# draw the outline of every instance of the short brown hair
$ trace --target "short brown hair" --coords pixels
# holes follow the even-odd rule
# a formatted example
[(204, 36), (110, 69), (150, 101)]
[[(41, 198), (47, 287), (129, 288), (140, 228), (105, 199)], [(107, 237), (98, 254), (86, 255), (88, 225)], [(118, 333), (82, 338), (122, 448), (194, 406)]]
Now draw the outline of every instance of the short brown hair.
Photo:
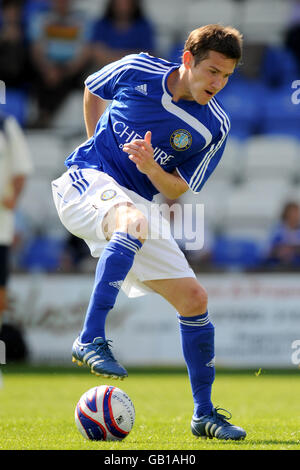
[(184, 46), (184, 51), (190, 51), (195, 58), (195, 66), (202, 60), (207, 58), (210, 50), (221, 53), (227, 57), (236, 60), (237, 65), (241, 61), (242, 55), (242, 45), (243, 41), (242, 34), (236, 29), (230, 26), (224, 26), (217, 24), (210, 24), (193, 30), (189, 35)]

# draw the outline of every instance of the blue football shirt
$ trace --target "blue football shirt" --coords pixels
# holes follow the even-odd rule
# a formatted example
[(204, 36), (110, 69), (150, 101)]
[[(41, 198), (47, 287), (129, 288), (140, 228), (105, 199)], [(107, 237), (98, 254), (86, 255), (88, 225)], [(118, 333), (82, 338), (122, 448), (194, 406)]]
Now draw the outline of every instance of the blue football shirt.
[(105, 172), (114, 178), (120, 185), (134, 191), (150, 201), (158, 191), (146, 175), (140, 172), (122, 149), (125, 143), (137, 138), (142, 138), (149, 129), (152, 133), (152, 143), (155, 161), (167, 172), (171, 173), (176, 169), (194, 193), (198, 193), (219, 162), (223, 152), (230, 125), (230, 120), (219, 102), (214, 96), (207, 105), (200, 105), (194, 101), (180, 100), (175, 103), (167, 86), (167, 79), (170, 73), (181, 66), (144, 53), (128, 55), (120, 60), (108, 65), (88, 77), (85, 83), (91, 93), (111, 102), (97, 124), (94, 135), (80, 146), (67, 158), (65, 163), (68, 168), (75, 163), (81, 168), (93, 168)]

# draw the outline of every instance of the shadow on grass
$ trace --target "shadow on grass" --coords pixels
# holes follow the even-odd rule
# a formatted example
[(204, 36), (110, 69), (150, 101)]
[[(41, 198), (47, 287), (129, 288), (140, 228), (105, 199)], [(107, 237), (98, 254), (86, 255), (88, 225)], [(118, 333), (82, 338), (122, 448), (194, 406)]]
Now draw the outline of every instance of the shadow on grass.
[[(14, 363), (10, 363), (0, 366), (0, 370), (5, 374), (55, 374), (59, 375), (74, 374), (86, 374), (88, 370), (87, 366), (79, 367), (76, 365), (68, 365), (64, 364), (60, 365), (48, 363), (49, 364), (36, 364), (16, 362)], [(186, 375), (188, 370), (183, 366), (147, 366), (143, 367), (128, 367), (127, 369), (129, 374), (135, 375), (144, 374), (153, 374), (157, 375), (170, 374)], [(219, 376), (224, 375), (239, 375), (252, 376), (257, 375), (257, 371), (253, 369), (225, 369), (216, 367), (216, 372)], [(264, 369), (258, 374), (261, 376), (271, 376), (300, 375), (300, 370), (297, 368), (283, 370), (279, 369)]]

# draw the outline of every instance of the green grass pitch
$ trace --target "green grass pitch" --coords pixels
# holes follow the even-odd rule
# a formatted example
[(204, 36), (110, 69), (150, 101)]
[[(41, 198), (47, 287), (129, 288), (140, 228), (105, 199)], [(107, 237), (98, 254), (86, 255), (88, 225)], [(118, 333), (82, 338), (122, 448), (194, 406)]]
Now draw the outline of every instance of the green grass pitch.
[[(192, 413), (192, 397), (186, 372), (177, 370), (170, 371), (154, 370), (146, 372), (129, 369), (129, 377), (122, 382), (105, 379), (101, 380), (90, 374), (87, 368), (63, 368), (16, 366), (3, 365), (3, 386), (0, 390), (0, 449), (7, 450), (90, 450), (233, 450), (292, 450), (300, 448), (300, 371), (282, 372), (262, 371), (258, 374), (254, 371), (232, 372), (217, 371), (213, 394), (214, 404), (229, 410), (233, 413), (232, 422), (245, 428), (247, 432), (247, 440), (239, 442), (196, 439), (190, 432), (190, 421)], [(93, 442), (85, 440), (77, 430), (74, 420), (74, 410), (77, 402), (81, 395), (90, 388), (101, 383), (118, 386), (128, 393), (134, 403), (136, 411), (136, 419), (133, 429), (123, 442)]]

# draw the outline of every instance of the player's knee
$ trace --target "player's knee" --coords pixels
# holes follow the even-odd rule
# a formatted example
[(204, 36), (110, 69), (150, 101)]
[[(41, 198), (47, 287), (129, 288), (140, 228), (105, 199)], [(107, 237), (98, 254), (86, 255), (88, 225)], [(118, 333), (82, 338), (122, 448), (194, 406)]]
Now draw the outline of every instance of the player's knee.
[(133, 215), (128, 224), (127, 231), (130, 235), (136, 238), (141, 242), (143, 243), (146, 239), (148, 235), (148, 222), (145, 216), (139, 211), (137, 211), (137, 213)]
[(182, 310), (181, 315), (186, 316), (191, 316), (204, 314), (207, 310), (208, 298), (206, 290), (198, 283), (189, 288), (188, 292), (186, 294), (186, 300)]
[(144, 214), (133, 205), (127, 203), (115, 206), (111, 209), (105, 217), (103, 221), (103, 231), (107, 239), (109, 240), (114, 232), (122, 232), (127, 233), (138, 240), (143, 243), (146, 239), (148, 235), (148, 222)]
[(115, 230), (125, 232), (134, 237), (143, 243), (146, 239), (148, 235), (148, 222), (146, 218), (143, 213), (139, 210), (135, 208), (127, 208), (126, 216), (120, 219), (120, 223), (117, 226)]

